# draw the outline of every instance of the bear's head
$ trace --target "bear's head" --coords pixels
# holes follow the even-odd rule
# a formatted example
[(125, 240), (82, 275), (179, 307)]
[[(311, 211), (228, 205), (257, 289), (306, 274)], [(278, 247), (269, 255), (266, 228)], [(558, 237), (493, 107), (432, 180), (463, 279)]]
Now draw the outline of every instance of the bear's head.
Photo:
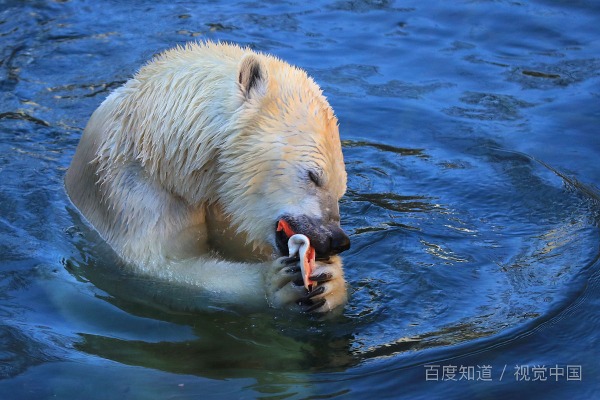
[(219, 154), (219, 199), (238, 230), (247, 233), (249, 241), (271, 244), (280, 255), (287, 255), (287, 234), (276, 230), (280, 219), (285, 220), (294, 232), (307, 235), (319, 258), (326, 258), (350, 248), (350, 240), (341, 227), (338, 201), (345, 193), (347, 180), (339, 136), (337, 119), (319, 87), (305, 72), (273, 57), (247, 51), (236, 68), (235, 109), (230, 132)]

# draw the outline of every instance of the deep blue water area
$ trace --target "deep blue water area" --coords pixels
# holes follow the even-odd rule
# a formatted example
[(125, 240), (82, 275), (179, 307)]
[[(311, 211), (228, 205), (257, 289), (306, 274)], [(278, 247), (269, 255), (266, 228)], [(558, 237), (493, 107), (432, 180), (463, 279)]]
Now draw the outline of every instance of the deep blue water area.
[[(337, 1), (70, 1), (0, 1), (0, 400), (47, 399), (176, 399), (241, 398), (280, 399), (369, 398), (588, 399), (600, 397), (600, 236), (600, 2), (556, 0), (480, 1), (341, 0)], [(275, 312), (241, 313), (232, 309), (174, 311), (138, 297), (132, 287), (178, 291), (167, 284), (121, 273), (115, 256), (85, 224), (65, 193), (63, 179), (88, 118), (108, 94), (131, 77), (142, 64), (164, 49), (193, 40), (229, 41), (272, 54), (306, 70), (321, 86), (339, 120), (349, 188), (341, 203), (342, 223), (352, 240), (352, 249), (343, 255), (351, 296), (342, 318), (332, 322)]]

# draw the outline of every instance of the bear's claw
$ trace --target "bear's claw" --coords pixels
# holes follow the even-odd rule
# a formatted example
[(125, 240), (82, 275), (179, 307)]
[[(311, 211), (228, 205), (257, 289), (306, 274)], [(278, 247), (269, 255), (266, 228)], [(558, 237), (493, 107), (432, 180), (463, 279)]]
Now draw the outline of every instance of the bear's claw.
[(315, 303), (303, 311), (307, 313), (316, 312), (314, 311), (318, 312), (320, 311), (316, 311), (326, 304), (326, 300), (325, 299), (321, 299), (321, 300), (316, 303)]
[(310, 277), (310, 280), (314, 282), (325, 282), (330, 280), (333, 279), (333, 275), (330, 273), (320, 273), (320, 274), (313, 276)]
[(302, 302), (320, 294), (324, 293), (325, 289), (325, 287), (324, 286), (320, 286), (310, 292), (302, 298), (301, 297), (300, 302)]
[(294, 267), (290, 267), (285, 270), (286, 273), (291, 274), (295, 274), (301, 272), (301, 268), (296, 266)]
[(282, 261), (280, 262), (286, 265), (297, 263), (299, 263), (300, 260), (299, 257), (283, 257)]

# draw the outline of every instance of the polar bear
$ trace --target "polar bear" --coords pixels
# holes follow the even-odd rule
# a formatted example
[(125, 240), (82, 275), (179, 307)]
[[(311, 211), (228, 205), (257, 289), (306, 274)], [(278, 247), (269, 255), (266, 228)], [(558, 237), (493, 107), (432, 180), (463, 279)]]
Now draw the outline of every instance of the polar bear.
[[(325, 313), (342, 308), (348, 299), (340, 254), (351, 246), (349, 238), (341, 228), (338, 201), (346, 191), (346, 175), (336, 117), (317, 84), (303, 71), (274, 57), (229, 44), (207, 42), (190, 44), (166, 51), (141, 68), (135, 76), (111, 94), (92, 115), (83, 133), (65, 179), (66, 190), (73, 203), (113, 249), (137, 272), (206, 290), (219, 299), (230, 302), (296, 309), (306, 312)], [(316, 267), (311, 279), (317, 283), (309, 293), (303, 286), (297, 259), (288, 257), (287, 235), (276, 228), (282, 218), (297, 233), (307, 235), (316, 251)]]

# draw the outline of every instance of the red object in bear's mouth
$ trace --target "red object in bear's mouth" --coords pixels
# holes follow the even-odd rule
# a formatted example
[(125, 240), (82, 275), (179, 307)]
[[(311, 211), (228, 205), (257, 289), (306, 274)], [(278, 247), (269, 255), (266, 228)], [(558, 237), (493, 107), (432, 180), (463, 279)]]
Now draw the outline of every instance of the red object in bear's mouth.
[[(310, 291), (312, 286), (314, 283), (310, 278), (314, 269), (316, 253), (315, 248), (309, 245), (309, 247), (305, 254), (304, 259), (301, 261), (303, 265), (303, 276), (302, 276), (306, 289)], [(289, 240), (289, 238), (296, 234), (285, 220), (281, 219), (278, 224), (277, 231), (283, 230)], [(304, 234), (304, 235), (310, 243), (310, 240)]]
[(293, 231), (289, 225), (285, 220), (281, 219), (278, 224), (277, 231), (279, 231), (283, 230), (287, 236), (289, 238), (288, 239), (295, 234), (297, 233)]

